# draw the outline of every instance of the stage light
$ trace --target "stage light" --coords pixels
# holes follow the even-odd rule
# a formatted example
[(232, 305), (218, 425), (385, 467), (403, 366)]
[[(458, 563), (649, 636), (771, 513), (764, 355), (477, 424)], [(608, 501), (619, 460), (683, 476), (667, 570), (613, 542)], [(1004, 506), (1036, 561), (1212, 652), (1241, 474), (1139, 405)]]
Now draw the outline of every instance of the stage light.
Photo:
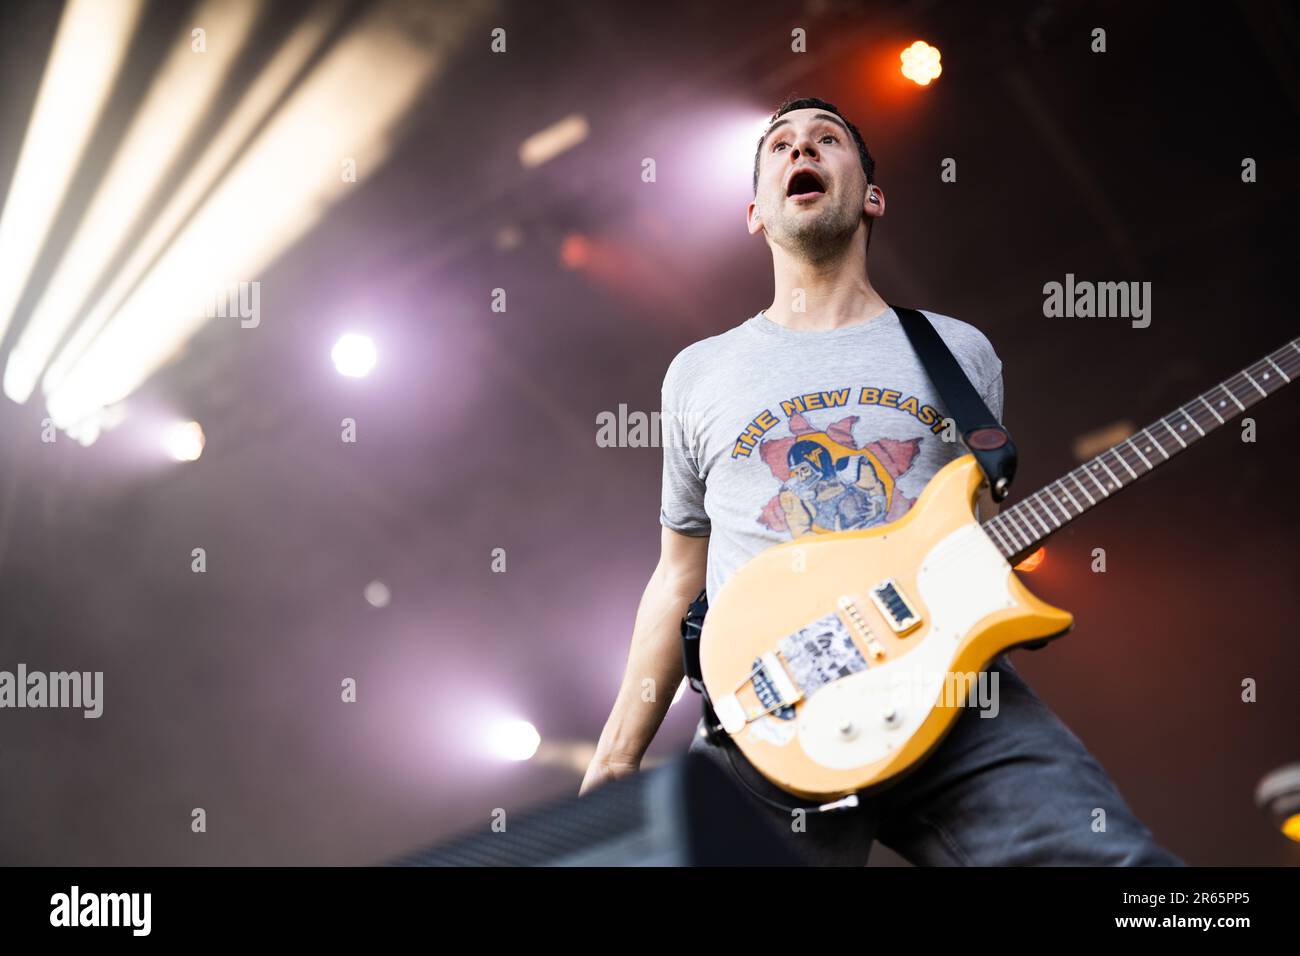
[(1254, 797), (1256, 806), (1269, 815), (1282, 834), (1293, 841), (1300, 842), (1300, 764), (1290, 764), (1278, 768), (1267, 774), (1257, 785)]
[(140, 241), (134, 244), (130, 258), (115, 272), (113, 280), (48, 368), (42, 380), (42, 389), (47, 398), (58, 389), (84, 352), (151, 267), (202, 201), (215, 187), (223, 172), (230, 167), (258, 127), (267, 121), (272, 109), (324, 40), (337, 17), (340, 7), (314, 11), (290, 36), (241, 99), (218, 134), (169, 199)]
[(503, 251), (509, 251), (518, 247), (523, 240), (523, 232), (516, 224), (508, 224), (501, 227), (495, 235), (495, 244), (497, 249)]
[(347, 333), (340, 338), (332, 349), (331, 356), (338, 372), (347, 377), (361, 378), (367, 376), (376, 364), (377, 355), (373, 341), (369, 337), (354, 333)]
[(388, 606), (391, 600), (391, 591), (385, 583), (375, 579), (367, 585), (364, 591), (365, 600), (374, 608), (383, 608)]
[(1130, 421), (1119, 421), (1076, 437), (1073, 444), (1072, 453), (1077, 461), (1085, 462), (1128, 438), (1134, 434), (1135, 428)]
[(580, 269), (589, 263), (591, 255), (591, 243), (584, 235), (576, 233), (565, 236), (560, 249), (560, 259), (565, 268), (573, 270)]
[(92, 129), (115, 82), (130, 39), (144, 4), (139, 0), (106, 3), (99, 0), (70, 0), (63, 12), (22, 145), (0, 221), (0, 340), (4, 337), (37, 256), (82, 155)]
[(532, 724), (524, 720), (507, 720), (496, 723), (490, 730), (489, 739), (491, 753), (504, 760), (521, 761), (531, 759), (537, 751), (541, 741), (540, 735)]
[(255, 128), (254, 140), (237, 144), (232, 165), (219, 171), (215, 186), (207, 193), (119, 307), (113, 307), (102, 329), (76, 344), (79, 353), (47, 393), (47, 409), (61, 429), (130, 394), (213, 317), (206, 308), (214, 291), (259, 281), (262, 271), (318, 224), (329, 208), (356, 188), (345, 164), (352, 161), (362, 178), (378, 170), (395, 144), (398, 126), (441, 67), (469, 23), (469, 17), (449, 7), (420, 8), (421, 29), (412, 29), (410, 10), (394, 2), (370, 6), (331, 44), (305, 77), (288, 77), (287, 98), (271, 101), (267, 122)]
[(748, 108), (707, 114), (692, 120), (692, 127), (698, 125), (698, 133), (691, 129), (681, 133), (697, 142), (699, 148), (688, 157), (676, 157), (671, 165), (664, 163), (658, 175), (672, 186), (679, 201), (693, 203), (693, 208), (715, 210), (728, 228), (734, 228), (737, 214), (743, 214), (744, 203), (752, 197), (752, 175), (755, 153), (771, 122), (770, 113), (759, 113)]
[(205, 436), (198, 422), (177, 423), (170, 431), (167, 438), (167, 446), (171, 457), (180, 462), (188, 462), (197, 460), (201, 455), (205, 445)]
[(8, 359), (3, 378), (4, 391), (14, 402), (26, 403), (51, 356), (118, 247), (118, 243), (143, 208), (151, 192), (202, 119), (250, 33), (257, 9), (256, 0), (209, 0), (193, 17), (222, 40), (201, 56), (190, 49), (188, 24), (172, 45), (173, 52), (160, 71), (135, 116), (74, 235)]
[(1015, 566), (1015, 570), (1025, 572), (1031, 572), (1038, 568), (1044, 561), (1046, 552), (1045, 547), (1039, 547)]
[(929, 85), (932, 81), (940, 76), (942, 71), (940, 50), (918, 39), (900, 53), (901, 71), (903, 76), (921, 86)]
[(519, 151), (520, 162), (526, 168), (536, 167), (575, 147), (585, 140), (589, 134), (589, 125), (584, 115), (572, 114), (527, 138), (521, 145)]

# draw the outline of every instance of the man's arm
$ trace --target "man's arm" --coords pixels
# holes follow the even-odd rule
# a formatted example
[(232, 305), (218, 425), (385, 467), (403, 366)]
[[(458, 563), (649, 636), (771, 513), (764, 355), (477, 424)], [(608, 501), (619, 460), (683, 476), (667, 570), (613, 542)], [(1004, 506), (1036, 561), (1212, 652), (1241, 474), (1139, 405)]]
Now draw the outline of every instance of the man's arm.
[[(580, 789), (581, 794), (606, 781), (636, 772), (643, 756), (662, 721), (684, 676), (679, 625), (688, 605), (704, 587), (708, 536), (690, 536), (662, 527), (660, 559), (644, 591), (636, 616), (626, 670), (617, 696)], [(649, 677), (653, 694), (648, 694), (644, 682)]]

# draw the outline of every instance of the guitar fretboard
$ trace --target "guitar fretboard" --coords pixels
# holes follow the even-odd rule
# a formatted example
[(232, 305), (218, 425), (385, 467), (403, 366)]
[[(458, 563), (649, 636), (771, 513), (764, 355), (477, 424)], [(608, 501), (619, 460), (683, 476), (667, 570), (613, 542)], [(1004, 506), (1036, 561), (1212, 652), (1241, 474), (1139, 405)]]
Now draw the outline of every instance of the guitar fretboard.
[(1009, 561), (1032, 552), (1039, 544), (1070, 521), (1132, 483), (1287, 384), (1300, 375), (1300, 339), (1295, 339), (1184, 405), (1113, 446), (981, 525)]

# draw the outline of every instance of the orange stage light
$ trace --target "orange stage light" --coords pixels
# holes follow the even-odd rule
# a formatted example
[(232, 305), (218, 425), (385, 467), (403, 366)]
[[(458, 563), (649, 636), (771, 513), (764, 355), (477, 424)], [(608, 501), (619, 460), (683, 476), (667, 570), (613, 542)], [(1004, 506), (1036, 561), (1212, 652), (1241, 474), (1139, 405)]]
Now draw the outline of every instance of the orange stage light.
[(571, 233), (564, 238), (560, 250), (560, 259), (565, 268), (572, 269), (580, 269), (588, 265), (591, 257), (591, 243), (584, 235), (577, 233)]
[(903, 76), (921, 86), (928, 85), (941, 74), (942, 70), (940, 50), (918, 39), (900, 53), (901, 69)]
[(1015, 566), (1015, 571), (1031, 572), (1038, 568), (1043, 562), (1045, 558), (1045, 547), (1040, 547)]

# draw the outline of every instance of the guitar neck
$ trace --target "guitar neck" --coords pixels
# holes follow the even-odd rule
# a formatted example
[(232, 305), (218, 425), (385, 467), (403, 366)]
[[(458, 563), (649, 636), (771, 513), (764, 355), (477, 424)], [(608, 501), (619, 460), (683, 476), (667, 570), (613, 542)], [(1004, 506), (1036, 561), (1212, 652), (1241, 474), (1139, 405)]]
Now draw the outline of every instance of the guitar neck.
[(1282, 387), (1300, 375), (1300, 339), (1295, 339), (1150, 425), (1104, 451), (1032, 495), (1003, 510), (981, 526), (1012, 564), (1032, 551), (1060, 528), (1123, 489)]

